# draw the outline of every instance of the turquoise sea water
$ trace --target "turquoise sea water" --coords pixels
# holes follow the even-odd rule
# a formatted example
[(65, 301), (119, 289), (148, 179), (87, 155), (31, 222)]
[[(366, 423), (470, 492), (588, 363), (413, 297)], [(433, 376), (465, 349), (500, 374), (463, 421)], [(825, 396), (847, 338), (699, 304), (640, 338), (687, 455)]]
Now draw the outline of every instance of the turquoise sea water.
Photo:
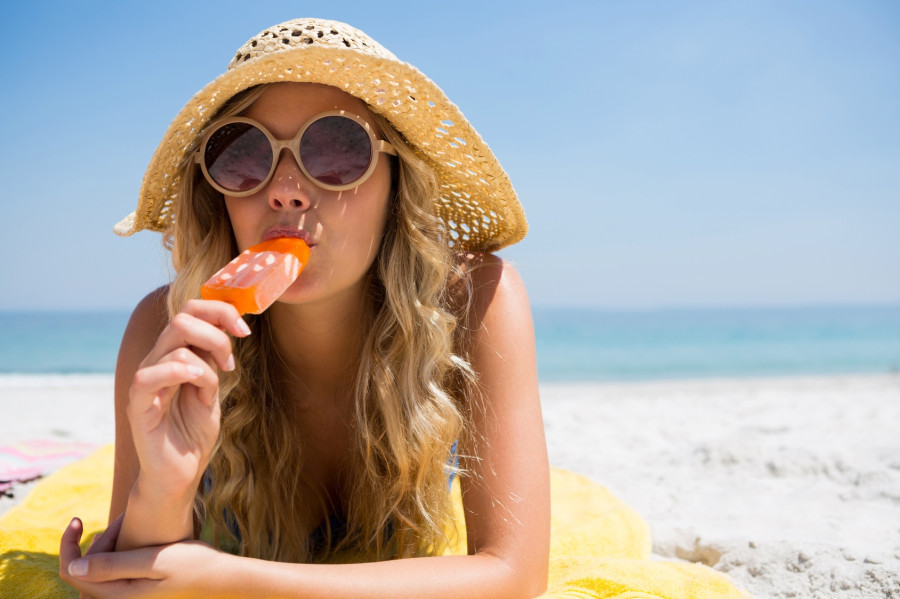
[(646, 380), (658, 379), (900, 372), (900, 306), (846, 306), (842, 307), (806, 307), (759, 309), (694, 309), (636, 312), (621, 312), (586, 310), (535, 310), (535, 322), (540, 378), (546, 381)]
[[(583, 309), (535, 308), (534, 313), (540, 380), (545, 381), (606, 381), (820, 374), (900, 372), (900, 305), (882, 306), (808, 307), (760, 309), (695, 309), (652, 311), (610, 311)], [(58, 373), (67, 374), (112, 373), (121, 336), (128, 318), (127, 312), (0, 312), (0, 373), (35, 374)]]

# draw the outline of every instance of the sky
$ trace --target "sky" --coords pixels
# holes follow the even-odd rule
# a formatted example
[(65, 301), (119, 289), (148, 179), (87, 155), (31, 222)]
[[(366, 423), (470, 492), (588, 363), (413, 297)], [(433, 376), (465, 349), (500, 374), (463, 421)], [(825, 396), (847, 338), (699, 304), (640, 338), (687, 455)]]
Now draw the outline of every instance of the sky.
[(159, 234), (145, 231), (125, 239), (113, 235), (112, 225), (135, 208), (142, 175), (170, 121), (193, 94), (222, 72), (236, 49), (260, 30), (290, 18), (313, 16), (344, 21), (358, 27), (432, 78), (459, 107), (507, 169), (531, 225), (526, 239), (500, 253), (521, 271), (534, 305), (635, 309), (885, 303), (900, 304), (900, 2), (871, 0), (597, 1), (317, 2), (154, 2), (16, 2), (0, 22), (2, 89), (0, 96), (0, 247), (10, 259), (0, 261), (0, 310), (126, 310), (171, 276)]

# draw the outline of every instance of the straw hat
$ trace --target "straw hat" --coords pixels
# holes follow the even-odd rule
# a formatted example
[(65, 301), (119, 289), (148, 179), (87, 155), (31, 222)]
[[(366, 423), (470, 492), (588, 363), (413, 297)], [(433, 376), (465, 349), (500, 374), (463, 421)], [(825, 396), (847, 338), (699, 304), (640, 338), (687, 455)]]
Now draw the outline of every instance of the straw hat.
[(494, 251), (519, 241), (527, 232), (527, 220), (507, 175), (487, 145), (440, 88), (413, 66), (405, 63), (361, 31), (339, 22), (315, 19), (295, 19), (264, 30), (238, 49), (226, 72), (197, 93), (176, 116), (152, 158), (142, 184), (137, 209), (114, 227), (116, 233), (125, 237), (143, 229), (165, 231), (172, 223), (172, 203), (177, 200), (181, 169), (197, 137), (220, 107), (236, 93), (258, 84), (283, 81), (314, 82), (335, 86), (365, 101), (373, 112), (383, 115), (406, 139), (415, 152), (434, 167), (440, 179), (440, 197), (436, 199), (436, 208), (456, 249)]

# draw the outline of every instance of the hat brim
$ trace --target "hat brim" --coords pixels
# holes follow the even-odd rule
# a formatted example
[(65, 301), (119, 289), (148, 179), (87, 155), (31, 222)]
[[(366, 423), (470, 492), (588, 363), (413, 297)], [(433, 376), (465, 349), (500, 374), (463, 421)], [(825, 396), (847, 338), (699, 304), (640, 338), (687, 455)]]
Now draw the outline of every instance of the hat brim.
[(444, 221), (452, 246), (462, 250), (495, 251), (521, 240), (527, 232), (527, 221), (509, 178), (490, 149), (459, 110), (432, 81), (410, 64), (398, 60), (374, 56), (348, 48), (340, 51), (325, 46), (289, 49), (261, 56), (236, 65), (199, 91), (175, 117), (154, 154), (143, 179), (137, 209), (113, 228), (118, 235), (127, 236), (143, 229), (166, 231), (171, 225), (172, 204), (179, 192), (181, 167), (188, 158), (200, 133), (226, 101), (238, 92), (260, 84), (279, 82), (311, 82), (334, 86), (366, 102), (372, 111), (386, 118), (405, 138), (414, 152), (434, 168), (440, 180), (440, 197), (435, 201), (437, 215)]

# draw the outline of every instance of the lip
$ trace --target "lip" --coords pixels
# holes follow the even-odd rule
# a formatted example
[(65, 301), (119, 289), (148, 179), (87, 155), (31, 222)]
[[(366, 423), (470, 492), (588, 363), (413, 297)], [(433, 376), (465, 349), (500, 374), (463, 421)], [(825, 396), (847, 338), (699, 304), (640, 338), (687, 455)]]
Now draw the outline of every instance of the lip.
[(305, 231), (287, 227), (274, 227), (267, 230), (262, 237), (262, 241), (269, 241), (269, 240), (281, 237), (287, 237), (298, 238), (302, 240), (311, 248), (316, 245), (312, 240), (310, 234)]

